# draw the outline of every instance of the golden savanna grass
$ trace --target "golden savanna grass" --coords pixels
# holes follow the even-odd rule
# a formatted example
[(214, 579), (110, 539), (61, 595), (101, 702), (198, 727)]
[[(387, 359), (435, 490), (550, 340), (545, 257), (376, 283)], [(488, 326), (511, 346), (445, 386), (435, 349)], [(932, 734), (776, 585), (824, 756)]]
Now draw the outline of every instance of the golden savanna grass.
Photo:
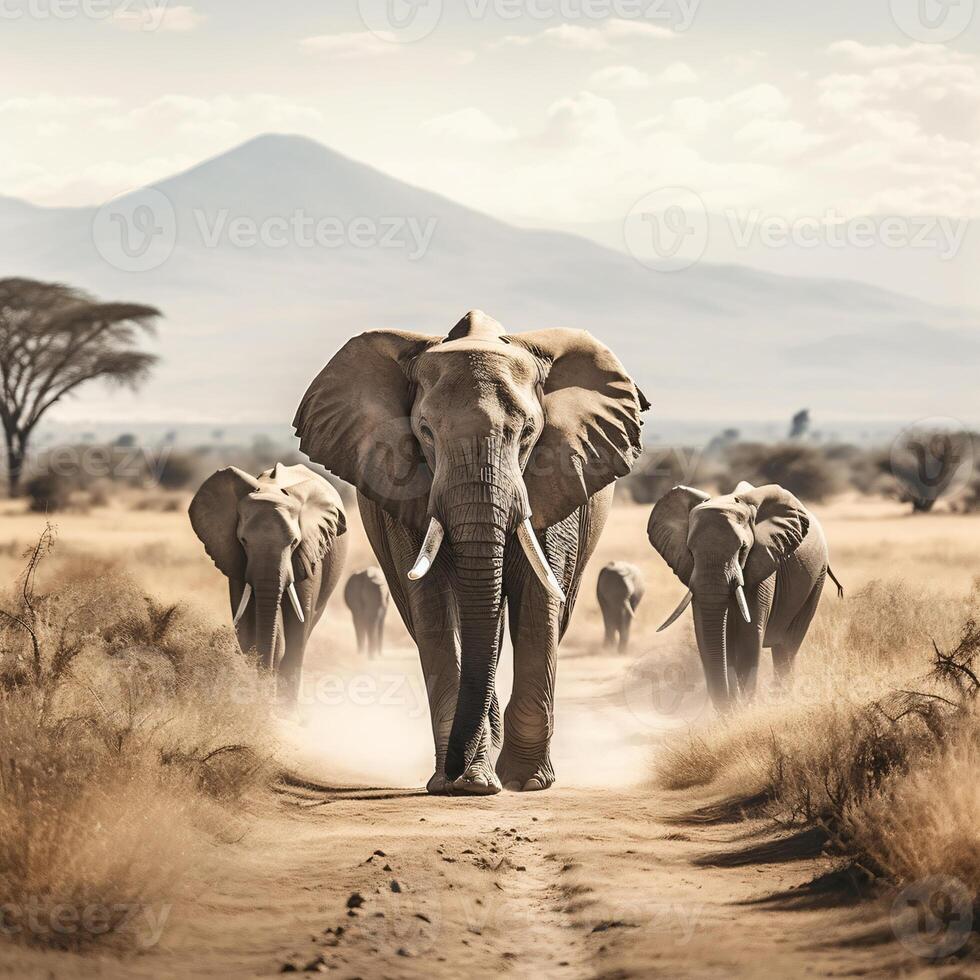
[(739, 800), (768, 800), (768, 812), (781, 821), (823, 826), (835, 850), (869, 874), (902, 885), (933, 875), (948, 875), (980, 895), (980, 793), (976, 776), (980, 745), (979, 689), (973, 678), (980, 670), (980, 636), (973, 621), (980, 613), (980, 592), (974, 577), (980, 569), (980, 534), (974, 518), (891, 516), (882, 508), (879, 524), (859, 517), (860, 509), (844, 505), (830, 509), (825, 521), (833, 550), (832, 562), (850, 589), (843, 603), (826, 593), (807, 641), (798, 658), (793, 692), (777, 698), (766, 694), (728, 720), (711, 720), (661, 751), (655, 764), (658, 781), (668, 788), (706, 787)]
[(225, 834), (233, 821), (229, 805), (269, 772), (271, 753), (268, 696), (240, 655), (232, 632), (181, 605), (155, 601), (116, 563), (106, 560), (54, 559), (52, 534), (44, 531), (18, 583), (0, 601), (0, 827), (0, 908), (5, 934), (54, 945), (78, 945), (109, 935), (123, 935), (132, 946), (154, 940), (150, 922), (164, 918), (186, 865), (204, 858), (204, 844)]
[[(61, 906), (118, 908), (107, 928), (30, 934), (23, 938), (71, 945), (108, 935), (138, 945), (146, 925), (132, 911), (174, 903), (201, 868), (235, 850), (212, 845), (240, 837), (250, 792), (277, 770), (269, 694), (242, 657), (230, 628), (226, 585), (191, 532), (184, 512), (110, 507), (59, 517), (57, 547), (44, 559), (35, 582), (35, 621), (24, 617), (23, 555), (38, 538), (45, 520), (10, 503), (1, 509), (6, 541), (0, 548), (0, 581), (11, 585), (0, 607), (35, 625), (41, 660), (22, 624), (0, 623), (0, 827), (0, 910), (32, 903), (51, 914)], [(657, 779), (669, 787), (705, 787), (725, 796), (767, 794), (774, 818), (826, 825), (838, 847), (876, 874), (899, 883), (941, 872), (978, 887), (978, 719), (968, 692), (932, 675), (933, 645), (953, 652), (980, 603), (973, 580), (980, 571), (980, 517), (943, 515), (909, 517), (905, 507), (854, 498), (817, 509), (830, 540), (834, 567), (848, 590), (843, 603), (828, 589), (800, 658), (793, 694), (777, 700), (763, 677), (757, 702), (727, 722), (701, 721), (687, 736), (673, 736), (656, 750)], [(617, 558), (638, 564), (646, 577), (647, 593), (634, 632), (631, 657), (678, 658), (699, 673), (693, 631), (687, 619), (660, 636), (655, 631), (684, 591), (645, 539), (647, 507), (617, 506), (586, 576), (566, 643), (566, 656), (589, 655), (602, 641), (594, 581), (603, 563)], [(312, 644), (311, 665), (354, 654), (339, 589)], [(348, 572), (374, 563), (354, 511)], [(385, 638), (393, 649), (408, 650), (411, 643), (392, 610)], [(911, 701), (901, 690), (941, 696), (960, 708), (929, 698)]]

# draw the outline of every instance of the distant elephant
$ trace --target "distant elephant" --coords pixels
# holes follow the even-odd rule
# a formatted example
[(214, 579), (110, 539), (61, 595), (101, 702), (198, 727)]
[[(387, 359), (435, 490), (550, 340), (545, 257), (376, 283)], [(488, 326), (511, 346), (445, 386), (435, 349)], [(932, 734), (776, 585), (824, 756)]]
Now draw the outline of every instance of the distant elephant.
[(279, 463), (256, 478), (233, 466), (217, 471), (203, 483), (189, 506), (190, 522), (218, 569), (229, 579), (230, 602), (239, 643), (244, 653), (255, 649), (260, 665), (276, 672), (279, 699), (285, 703), (296, 702), (307, 641), (341, 575), (347, 550), (346, 517), (341, 499), (330, 483), (302, 464), (289, 466)]
[(382, 570), (375, 565), (350, 575), (344, 589), (344, 600), (352, 615), (357, 641), (358, 653), (366, 653), (370, 659), (380, 656), (382, 651), (383, 628), (389, 602), (389, 592)]
[[(567, 627), (586, 562), (595, 547), (609, 510), (614, 480), (628, 473), (640, 449), (640, 414), (647, 404), (615, 355), (585, 332), (556, 329), (510, 335), (493, 318), (472, 310), (444, 337), (397, 331), (368, 332), (349, 340), (312, 383), (293, 421), (304, 453), (356, 486), (364, 526), (402, 618), (417, 645), (428, 694), (435, 749), (435, 770), (426, 787), (432, 793), (492, 794), (502, 789), (538, 790), (550, 787), (555, 777), (550, 756), (557, 647)], [(500, 744), (501, 721), (494, 683), (507, 609), (514, 652), (514, 685), (502, 726), (502, 749), (494, 767), (491, 747)]]
[(624, 562), (610, 562), (600, 570), (597, 583), (597, 597), (603, 618), (605, 631), (604, 646), (610, 648), (618, 643), (619, 652), (625, 652), (628, 648), (632, 623), (639, 604), (643, 597), (645, 589), (641, 572), (634, 565)]
[(732, 493), (713, 498), (699, 490), (679, 486), (662, 497), (654, 507), (647, 526), (650, 542), (690, 591), (660, 630), (672, 624), (693, 599), (695, 630), (709, 694), (718, 711), (729, 711), (740, 697), (751, 698), (755, 692), (761, 647), (772, 648), (775, 675), (780, 686), (787, 685), (796, 655), (810, 626), (828, 573), (843, 595), (843, 591), (829, 567), (828, 547), (819, 522), (794, 495), (776, 484), (757, 488), (744, 481)]

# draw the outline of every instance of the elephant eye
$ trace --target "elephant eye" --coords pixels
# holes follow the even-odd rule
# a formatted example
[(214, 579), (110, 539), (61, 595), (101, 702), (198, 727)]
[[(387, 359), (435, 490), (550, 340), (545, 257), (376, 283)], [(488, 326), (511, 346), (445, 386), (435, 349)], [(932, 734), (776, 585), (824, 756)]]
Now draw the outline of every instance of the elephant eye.
[(432, 432), (428, 425), (424, 422), (419, 422), (419, 433), (425, 441), (431, 443), (435, 440)]

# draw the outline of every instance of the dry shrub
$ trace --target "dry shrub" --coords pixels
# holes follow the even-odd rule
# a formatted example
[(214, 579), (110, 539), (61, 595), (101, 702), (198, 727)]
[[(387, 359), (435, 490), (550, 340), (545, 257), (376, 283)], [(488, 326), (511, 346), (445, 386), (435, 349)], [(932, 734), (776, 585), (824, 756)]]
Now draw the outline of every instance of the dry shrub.
[[(140, 943), (148, 909), (164, 910), (187, 861), (216, 831), (222, 806), (268, 777), (272, 769), (268, 694), (240, 653), (231, 630), (215, 628), (180, 605), (161, 605), (143, 594), (121, 570), (109, 568), (96, 575), (60, 576), (47, 595), (35, 592), (35, 571), (52, 541), (46, 533), (17, 592), (2, 601), (0, 693), (0, 916), (13, 917), (23, 939), (57, 945), (79, 945), (108, 934)], [(76, 927), (68, 930), (52, 928), (66, 908)], [(28, 906), (38, 927), (22, 928)], [(78, 920), (94, 910), (99, 927)]]
[[(978, 604), (976, 592), (964, 596), (914, 593), (901, 583), (875, 582), (851, 601), (824, 607), (798, 664), (795, 690), (782, 698), (766, 696), (729, 719), (715, 720), (659, 753), (656, 765), (660, 784), (673, 789), (707, 785), (727, 796), (770, 799), (769, 812), (777, 821), (822, 826), (838, 852), (873, 875), (901, 884), (933, 874), (949, 875), (980, 896), (980, 785), (976, 777), (980, 751), (980, 666), (980, 629), (971, 617)], [(938, 637), (929, 662), (930, 635)]]

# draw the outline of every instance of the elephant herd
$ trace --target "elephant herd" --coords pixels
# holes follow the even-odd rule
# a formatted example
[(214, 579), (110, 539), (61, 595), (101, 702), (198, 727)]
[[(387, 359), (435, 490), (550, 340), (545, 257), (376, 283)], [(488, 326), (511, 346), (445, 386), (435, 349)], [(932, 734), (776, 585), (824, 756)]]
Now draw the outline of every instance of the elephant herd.
[[(586, 332), (556, 329), (510, 334), (486, 314), (471, 310), (445, 337), (390, 330), (366, 332), (347, 341), (309, 386), (293, 420), (303, 453), (356, 488), (359, 513), (379, 566), (351, 575), (343, 591), (362, 654), (379, 656), (389, 593), (419, 653), (428, 699), (436, 761), (428, 792), (487, 795), (502, 790), (546, 790), (556, 779), (550, 755), (557, 651), (578, 596), (581, 579), (610, 511), (615, 480), (627, 474), (641, 451), (641, 415), (650, 405), (615, 355)], [(692, 602), (696, 637), (712, 702), (723, 713), (754, 693), (760, 650), (771, 647), (777, 679), (785, 680), (815, 611), (829, 566), (826, 543), (818, 521), (793, 495), (776, 485), (758, 488), (743, 483), (731, 494), (715, 497), (679, 486), (658, 501), (648, 521), (648, 539), (689, 591), (666, 627)], [(233, 467), (217, 471), (201, 487), (188, 509), (192, 526), (228, 583), (230, 606), (240, 646), (276, 675), (279, 696), (288, 702), (297, 695), (306, 643), (343, 571), (348, 541), (344, 504), (331, 483), (305, 466), (279, 464), (255, 477)], [(625, 650), (644, 586), (636, 567), (616, 561), (600, 570), (597, 591), (608, 644)], [(506, 622), (513, 646), (514, 678), (509, 703), (501, 713), (494, 682)]]

